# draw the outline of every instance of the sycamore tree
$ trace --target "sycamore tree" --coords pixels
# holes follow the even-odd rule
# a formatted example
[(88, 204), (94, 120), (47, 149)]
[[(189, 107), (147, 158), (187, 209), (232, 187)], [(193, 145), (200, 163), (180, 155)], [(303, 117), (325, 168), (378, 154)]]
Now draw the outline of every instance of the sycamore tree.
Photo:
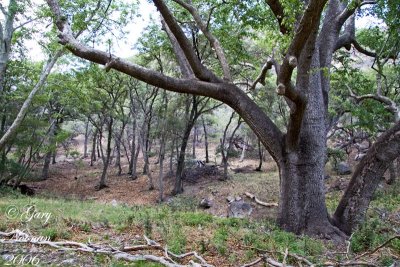
[[(74, 27), (65, 12), (65, 8), (56, 0), (47, 0), (59, 32), (59, 41), (75, 55), (127, 74), (148, 84), (171, 91), (211, 97), (228, 105), (236, 111), (256, 134), (278, 165), (280, 177), (280, 196), (278, 222), (282, 228), (295, 233), (304, 233), (336, 239), (344, 237), (344, 233), (350, 233), (362, 219), (370, 200), (368, 196), (377, 186), (370, 186), (366, 181), (379, 179), (389, 163), (400, 154), (400, 122), (381, 136), (357, 169), (357, 182), (350, 183), (349, 188), (353, 195), (341, 201), (342, 212), (337, 212), (332, 220), (327, 211), (323, 186), (327, 133), (329, 118), (328, 110), (330, 87), (330, 73), (334, 53), (342, 48), (354, 47), (362, 53), (366, 52), (356, 38), (354, 28), (355, 15), (360, 6), (373, 5), (380, 7), (378, 11), (371, 9), (372, 13), (385, 19), (385, 14), (396, 12), (399, 4), (395, 1), (358, 1), (342, 2), (338, 0), (281, 1), (273, 0), (248, 2), (238, 1), (192, 1), (176, 0), (170, 1), (152, 0), (160, 15), (164, 31), (172, 33), (171, 44), (181, 71), (180, 76), (170, 76), (117, 57), (107, 51), (95, 49), (74, 37)], [(235, 51), (245, 49), (244, 39), (254, 33), (265, 39), (278, 37), (277, 49), (270, 51), (272, 59), (266, 61), (254, 83), (262, 82), (268, 69), (274, 69), (276, 73), (276, 93), (284, 99), (290, 112), (285, 131), (281, 130), (270, 117), (240, 86), (240, 67)], [(188, 37), (192, 29), (200, 31), (211, 48), (212, 56), (209, 60), (200, 60), (200, 54)], [(190, 14), (190, 23), (177, 19), (182, 12)], [(386, 23), (397, 23), (395, 18)]]

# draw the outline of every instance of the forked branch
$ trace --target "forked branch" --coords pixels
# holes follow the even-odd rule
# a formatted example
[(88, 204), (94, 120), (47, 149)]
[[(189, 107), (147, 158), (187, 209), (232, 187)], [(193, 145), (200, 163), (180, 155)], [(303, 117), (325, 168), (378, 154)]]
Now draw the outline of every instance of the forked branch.
[(219, 61), (224, 74), (224, 80), (231, 82), (232, 78), (230, 72), (229, 65), (222, 47), (219, 41), (209, 30), (206, 23), (204, 23), (198, 11), (194, 6), (187, 3), (182, 0), (173, 0), (188, 11), (192, 16), (197, 25), (206, 37), (214, 49)]

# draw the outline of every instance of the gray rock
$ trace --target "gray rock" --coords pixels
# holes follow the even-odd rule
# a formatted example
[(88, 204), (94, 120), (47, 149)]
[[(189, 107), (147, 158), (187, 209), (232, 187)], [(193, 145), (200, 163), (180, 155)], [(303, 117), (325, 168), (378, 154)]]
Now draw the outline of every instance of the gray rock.
[(337, 164), (336, 171), (338, 175), (347, 175), (352, 173), (352, 171), (348, 163), (344, 162), (341, 162)]
[(203, 198), (200, 203), (199, 206), (204, 209), (208, 209), (208, 208), (212, 207), (213, 203), (212, 200), (205, 198)]
[(228, 217), (239, 218), (243, 218), (247, 217), (251, 215), (253, 209), (251, 205), (241, 200), (242, 201), (235, 201), (230, 204), (228, 208)]
[(236, 198), (235, 196), (235, 201), (239, 201), (243, 199), (239, 196), (237, 196)]
[(70, 258), (70, 259), (63, 260), (61, 263), (61, 265), (74, 265), (75, 261), (75, 259), (74, 258)]
[(234, 197), (230, 196), (229, 195), (226, 199), (228, 203), (231, 203), (235, 200)]

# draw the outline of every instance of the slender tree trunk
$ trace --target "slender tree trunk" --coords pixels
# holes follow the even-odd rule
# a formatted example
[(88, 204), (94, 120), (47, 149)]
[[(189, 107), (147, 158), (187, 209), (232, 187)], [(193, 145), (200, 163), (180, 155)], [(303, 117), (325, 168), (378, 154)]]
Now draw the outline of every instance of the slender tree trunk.
[(56, 163), (57, 149), (57, 143), (56, 145), (56, 149), (53, 151), (52, 156), (52, 165), (56, 164), (57, 162)]
[(175, 146), (176, 138), (173, 138), (171, 142), (170, 152), (169, 161), (169, 173), (172, 174), (173, 172), (173, 162)]
[(96, 141), (98, 137), (97, 134), (98, 136), (98, 129), (96, 128), (93, 134), (92, 143), (91, 159), (90, 166), (93, 166), (93, 161), (94, 163), (97, 159), (96, 154)]
[(182, 140), (180, 147), (177, 165), (176, 175), (175, 184), (173, 192), (174, 195), (179, 194), (183, 192), (183, 182), (182, 180), (183, 176), (183, 172), (185, 165), (185, 155), (187, 146), (191, 131), (194, 125), (194, 124), (193, 120), (191, 120), (187, 123), (186, 127)]
[(88, 147), (89, 131), (89, 119), (87, 119), (85, 127), (85, 131), (84, 148), (84, 153), (83, 158), (87, 158), (88, 156)]
[(198, 126), (194, 125), (193, 130), (193, 135), (192, 150), (192, 158), (195, 159), (196, 159), (196, 151), (197, 135), (197, 127)]
[(107, 173), (108, 168), (111, 155), (111, 148), (112, 134), (113, 118), (111, 117), (109, 118), (108, 127), (108, 134), (107, 143), (106, 154), (107, 155), (103, 156), (103, 169), (101, 177), (100, 182), (97, 189), (100, 190), (106, 187), (106, 183)]
[(245, 153), (247, 146), (247, 141), (245, 136), (244, 141), (242, 151), (240, 159), (240, 163), (241, 162), (243, 161), (245, 157)]
[(39, 90), (42, 87), (56, 62), (61, 55), (63, 54), (62, 50), (58, 50), (55, 55), (51, 56), (49, 60), (42, 71), (38, 82), (37, 82), (20, 109), (15, 119), (12, 124), (1, 138), (0, 141), (0, 151), (2, 150), (9, 139), (16, 133), (18, 128), (21, 124), (25, 116), (34, 97)]
[[(16, 0), (9, 0), (9, 6), (7, 11), (7, 15), (4, 14), (5, 18), (5, 21), (2, 21), (2, 27), (0, 27), (0, 66), (0, 98), (4, 90), (3, 85), (4, 87), (4, 79), (6, 72), (7, 65), (9, 61), (11, 52), (12, 40), (13, 35), (14, 31), (14, 27), (13, 25), (15, 17), (17, 10), (15, 7), (16, 3)], [(0, 146), (0, 151), (2, 150)]]
[[(48, 179), (49, 175), (49, 170), (52, 157), (53, 151), (54, 150), (50, 149), (49, 150), (46, 154), (44, 159), (44, 163), (42, 171), (42, 179), (44, 180)], [(51, 123), (50, 129), (48, 133), (48, 140), (47, 144), (48, 146), (52, 146), (54, 141), (54, 139), (56, 132), (57, 124), (56, 120), (52, 120)]]
[(142, 151), (144, 160), (144, 164), (143, 173), (147, 175), (149, 179), (149, 190), (153, 190), (154, 188), (153, 178), (151, 173), (149, 161), (149, 154), (148, 156), (149, 150), (149, 140), (150, 122), (145, 121), (144, 124), (145, 128), (144, 131), (142, 138)]
[(115, 166), (118, 167), (118, 175), (120, 176), (122, 172), (121, 161), (121, 143), (123, 139), (123, 135), (125, 130), (126, 124), (127, 123), (123, 122), (121, 128), (120, 132), (117, 134), (115, 142), (116, 142), (116, 146), (115, 144), (116, 150), (116, 159)]
[(208, 142), (208, 137), (207, 128), (206, 124), (204, 120), (204, 117), (202, 117), (202, 122), (204, 134), (204, 139), (205, 137), (204, 141), (205, 149), (206, 159), (206, 163), (209, 163), (209, 159)]
[(136, 171), (137, 160), (136, 151), (136, 134), (137, 122), (136, 115), (137, 117), (136, 111), (136, 107), (134, 102), (132, 98), (131, 100), (131, 104), (132, 116), (133, 117), (132, 122), (132, 132), (131, 151), (131, 162), (130, 160), (128, 175), (129, 173), (132, 180), (133, 180), (137, 178)]
[(163, 94), (163, 110), (162, 114), (164, 114), (164, 118), (162, 119), (161, 126), (161, 136), (160, 145), (159, 162), (160, 166), (159, 175), (159, 201), (161, 202), (163, 201), (164, 183), (164, 166), (165, 150), (167, 134), (166, 132), (167, 128), (167, 119), (168, 113), (167, 115), (168, 105), (168, 100), (166, 91), (164, 89)]
[(264, 157), (262, 148), (260, 140), (258, 140), (258, 148), (259, 160), (259, 164), (257, 168), (256, 167), (256, 171), (261, 171), (262, 169), (261, 170), (262, 166)]

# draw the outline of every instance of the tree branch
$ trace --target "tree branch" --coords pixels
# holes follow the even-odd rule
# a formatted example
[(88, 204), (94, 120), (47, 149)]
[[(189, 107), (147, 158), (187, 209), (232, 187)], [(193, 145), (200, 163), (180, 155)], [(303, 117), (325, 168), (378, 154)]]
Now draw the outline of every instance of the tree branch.
[(348, 89), (351, 97), (356, 100), (357, 104), (365, 100), (370, 99), (374, 100), (383, 104), (384, 104), (385, 109), (391, 113), (395, 116), (395, 121), (399, 121), (400, 119), (400, 107), (394, 101), (387, 97), (380, 94), (380, 90), (378, 85), (377, 93), (375, 94), (367, 94), (359, 96), (354, 93), (350, 87), (346, 83), (346, 86)]
[(180, 27), (163, 0), (152, 0), (165, 21), (169, 28), (176, 38), (186, 57), (196, 77), (203, 81), (214, 82), (223, 82), (203, 65), (201, 63), (196, 54), (194, 53), (193, 48), (189, 41), (186, 37), (181, 27)]
[(5, 9), (1, 3), (0, 4), (0, 9), (4, 16), (5, 17), (9, 16), (8, 15), (8, 13)]
[(208, 29), (207, 24), (204, 23), (197, 10), (194, 6), (187, 3), (181, 0), (172, 0), (177, 3), (187, 10), (191, 14), (195, 21), (197, 25), (209, 41), (212, 47), (214, 48), (224, 74), (224, 80), (231, 82), (232, 78), (230, 72), (229, 65), (222, 47), (219, 41)]
[(193, 71), (186, 57), (185, 56), (183, 51), (179, 45), (179, 44), (172, 32), (170, 30), (168, 26), (162, 18), (161, 22), (163, 26), (163, 28), (167, 34), (167, 35), (170, 40), (175, 55), (182, 74), (184, 78), (195, 78)]
[(343, 25), (343, 24), (348, 18), (354, 14), (357, 9), (364, 5), (372, 4), (376, 4), (378, 2), (374, 1), (370, 1), (366, 0), (367, 1), (357, 1), (359, 2), (355, 5), (354, 6), (354, 2), (350, 2), (346, 8), (337, 16), (336, 21), (340, 24), (338, 25)]
[(7, 130), (1, 138), (0, 141), (0, 151), (2, 150), (8, 141), (16, 132), (18, 128), (21, 124), (23, 120), (34, 97), (38, 91), (44, 84), (53, 67), (59, 58), (63, 53), (63, 49), (59, 49), (54, 55), (50, 57), (48, 61), (44, 67), (38, 81), (23, 104), (11, 126)]
[(281, 34), (287, 34), (288, 32), (288, 31), (287, 27), (283, 24), (283, 20), (285, 16), (283, 7), (279, 0), (266, 0), (266, 2), (271, 9), (273, 13), (278, 21), (279, 26)]
[(275, 66), (276, 72), (279, 73), (279, 67), (276, 61), (272, 58), (271, 58), (264, 64), (261, 70), (261, 72), (254, 81), (250, 87), (249, 90), (255, 90), (256, 85), (259, 83), (260, 83), (263, 85), (265, 85), (265, 81), (268, 70), (272, 68), (272, 66)]

